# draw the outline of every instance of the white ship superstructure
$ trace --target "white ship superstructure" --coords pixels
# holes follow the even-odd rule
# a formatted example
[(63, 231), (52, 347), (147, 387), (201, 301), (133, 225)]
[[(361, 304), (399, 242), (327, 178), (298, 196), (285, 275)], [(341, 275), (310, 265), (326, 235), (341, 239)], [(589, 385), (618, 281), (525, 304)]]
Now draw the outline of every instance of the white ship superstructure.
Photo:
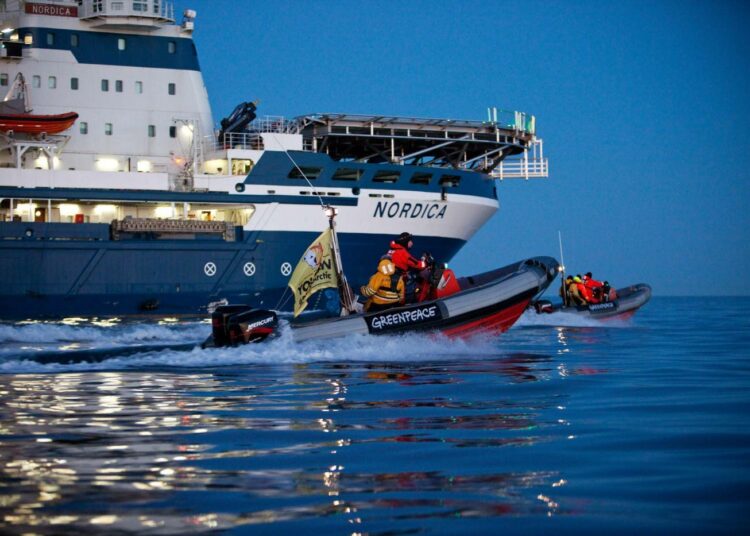
[[(255, 104), (244, 103), (215, 129), (193, 39), (197, 14), (189, 9), (175, 17), (173, 3), (163, 0), (95, 0), (30, 2), (7, 0), (0, 2), (0, 98), (0, 172), (0, 252), (4, 278), (0, 291), (6, 315), (201, 313), (209, 301), (256, 295), (271, 301), (284, 290), (288, 269), (312, 236), (322, 229), (321, 203), (338, 205), (342, 255), (365, 262), (351, 267), (353, 281), (363, 278), (392, 237), (407, 229), (420, 238), (420, 246), (447, 260), (498, 210), (494, 178), (547, 176), (547, 166), (531, 115), (491, 111), (487, 121), (464, 121), (342, 114), (312, 114), (288, 120), (282, 117), (255, 117)], [(75, 122), (65, 130), (44, 132), (45, 122), (76, 115)]]

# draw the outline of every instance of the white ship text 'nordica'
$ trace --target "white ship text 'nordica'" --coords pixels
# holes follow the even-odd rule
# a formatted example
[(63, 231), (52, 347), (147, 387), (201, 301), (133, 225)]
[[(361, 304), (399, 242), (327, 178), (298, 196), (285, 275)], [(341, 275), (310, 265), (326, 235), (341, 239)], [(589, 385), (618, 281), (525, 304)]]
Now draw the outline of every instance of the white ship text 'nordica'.
[(448, 205), (441, 206), (437, 203), (427, 204), (420, 203), (378, 202), (374, 212), (373, 217), (403, 218), (444, 219)]

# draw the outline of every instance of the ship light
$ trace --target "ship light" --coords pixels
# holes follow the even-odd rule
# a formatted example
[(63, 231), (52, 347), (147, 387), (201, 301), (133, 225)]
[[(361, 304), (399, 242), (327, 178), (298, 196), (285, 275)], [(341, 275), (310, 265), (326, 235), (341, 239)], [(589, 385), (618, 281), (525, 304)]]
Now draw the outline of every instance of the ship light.
[(46, 156), (40, 156), (34, 160), (34, 165), (35, 169), (49, 170), (49, 162)]
[(74, 216), (77, 214), (82, 213), (78, 204), (66, 204), (64, 203), (59, 205), (60, 215), (65, 217), (70, 216)]
[(8, 27), (1, 30), (1, 31), (3, 34), (7, 34), (13, 32), (13, 28), (10, 28)]
[(102, 171), (115, 171), (119, 168), (119, 163), (117, 159), (113, 158), (100, 158), (96, 160), (96, 166), (97, 170)]
[(174, 212), (172, 206), (157, 206), (155, 209), (155, 216), (158, 218), (166, 219), (174, 217)]
[(147, 160), (139, 160), (137, 163), (137, 171), (140, 172), (146, 173), (151, 172), (152, 168), (151, 162)]
[(98, 215), (106, 214), (110, 214), (115, 212), (117, 208), (115, 205), (109, 204), (99, 204), (94, 207), (94, 212)]
[(14, 211), (21, 214), (25, 214), (36, 209), (37, 205), (36, 203), (18, 203), (15, 207)]

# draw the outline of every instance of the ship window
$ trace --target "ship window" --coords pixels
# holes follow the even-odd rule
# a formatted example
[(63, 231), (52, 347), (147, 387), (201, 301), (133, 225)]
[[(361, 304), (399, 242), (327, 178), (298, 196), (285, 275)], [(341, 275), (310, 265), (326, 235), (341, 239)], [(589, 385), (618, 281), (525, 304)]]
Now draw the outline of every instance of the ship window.
[(49, 76), (48, 79), (48, 88), (51, 89), (56, 89), (56, 77), (54, 76)]
[(118, 50), (122, 51), (126, 49), (126, 39), (124, 38), (118, 38), (117, 45)]
[(440, 186), (447, 187), (457, 187), (460, 182), (460, 176), (454, 175), (443, 175), (440, 180)]
[(86, 135), (88, 132), (88, 126), (87, 122), (80, 122), (79, 125), (79, 129), (81, 134)]
[(335, 180), (349, 180), (356, 181), (360, 179), (362, 175), (362, 169), (346, 168), (338, 168), (335, 172), (332, 178)]
[(23, 40), (25, 45), (32, 45), (33, 43), (33, 38), (32, 34), (25, 34)]
[(101, 91), (106, 92), (110, 91), (109, 90), (109, 81), (105, 79), (102, 79), (101, 82)]
[(412, 176), (410, 180), (411, 184), (417, 184), (428, 185), (432, 177), (432, 173), (416, 172)]
[(105, 135), (110, 136), (113, 134), (113, 127), (112, 123), (105, 123)]
[(46, 43), (49, 47), (50, 46), (54, 45), (55, 41), (55, 34), (50, 32), (49, 31), (46, 35)]
[(169, 41), (168, 44), (168, 53), (171, 54), (175, 54), (176, 50), (176, 43), (173, 41)]
[(1, 73), (0, 76), (0, 86), (8, 86), (8, 80), (9, 82), (8, 74), (6, 73)]
[(115, 83), (115, 88), (116, 92), (123, 92), (123, 81), (121, 80), (116, 80)]
[(32, 80), (32, 84), (33, 88), (40, 88), (41, 86), (41, 77), (38, 75), (33, 75)]
[(71, 47), (77, 47), (79, 43), (79, 38), (77, 34), (71, 34), (70, 37), (70, 43)]
[(295, 166), (288, 174), (288, 178), (293, 179), (302, 179), (305, 177), (310, 180), (315, 179), (319, 176), (323, 169), (319, 167), (307, 167), (303, 166), (299, 168)]
[(143, 92), (143, 85), (142, 81), (136, 81), (135, 84), (135, 92), (138, 94), (142, 94)]
[(169, 129), (169, 134), (170, 138), (175, 138), (176, 136), (176, 126), (170, 126)]
[(168, 94), (171, 95), (175, 95), (176, 93), (176, 84), (174, 83), (169, 83), (168, 86)]
[(401, 173), (397, 171), (383, 170), (376, 173), (373, 178), (373, 182), (394, 183), (397, 181)]
[(133, 11), (139, 11), (146, 12), (148, 11), (147, 2), (141, 1), (134, 1), (133, 4)]
[(70, 86), (71, 90), (78, 90), (79, 88), (79, 79), (75, 77), (74, 77), (70, 79)]
[(148, 125), (148, 136), (153, 138), (154, 137), (156, 136), (156, 129), (155, 125)]
[(124, 7), (123, 2), (112, 2), (111, 5), (112, 10), (115, 11), (122, 11)]

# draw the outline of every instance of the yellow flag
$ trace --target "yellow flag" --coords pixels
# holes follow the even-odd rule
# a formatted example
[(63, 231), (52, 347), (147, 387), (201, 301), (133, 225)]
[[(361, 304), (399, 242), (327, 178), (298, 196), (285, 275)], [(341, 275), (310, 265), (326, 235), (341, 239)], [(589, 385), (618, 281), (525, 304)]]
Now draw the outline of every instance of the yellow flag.
[(298, 263), (289, 281), (288, 285), (291, 289), (295, 299), (294, 308), (294, 317), (298, 315), (307, 307), (309, 298), (313, 293), (326, 288), (337, 288), (338, 280), (332, 253), (332, 230), (328, 229), (319, 236), (309, 247)]

